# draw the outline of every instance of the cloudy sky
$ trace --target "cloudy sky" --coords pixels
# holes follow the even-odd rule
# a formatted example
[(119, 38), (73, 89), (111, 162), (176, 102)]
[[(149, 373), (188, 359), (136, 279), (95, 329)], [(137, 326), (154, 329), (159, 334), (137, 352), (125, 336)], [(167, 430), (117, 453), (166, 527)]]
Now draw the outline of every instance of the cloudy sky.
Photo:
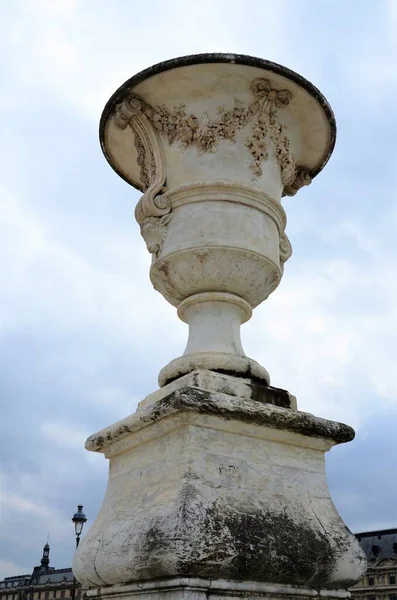
[(74, 533), (70, 517), (81, 502), (91, 523), (99, 509), (107, 482), (107, 460), (83, 450), (86, 436), (134, 411), (138, 401), (157, 387), (158, 370), (183, 351), (187, 327), (178, 321), (174, 310), (152, 289), (148, 276), (149, 257), (132, 214), (140, 194), (115, 175), (101, 154), (97, 131), (101, 110), (112, 92), (133, 74), (157, 62), (186, 54), (220, 51), (250, 54), (279, 62), (299, 72), (320, 88), (334, 108), (339, 129), (335, 152), (324, 172), (297, 196), (283, 201), (289, 217), (288, 232), (294, 251), (280, 286), (243, 329), (245, 351), (269, 369), (273, 384), (296, 394), (301, 409), (354, 425), (357, 435), (355, 442), (333, 449), (327, 458), (328, 477), (335, 504), (352, 531), (397, 526), (396, 428), (397, 418), (397, 241), (397, 109), (397, 3), (393, 0), (219, 0), (151, 0), (0, 0), (0, 82), (1, 135), (0, 221), (1, 457), (2, 463), (1, 506), (0, 577), (32, 571), (49, 533), (53, 567), (70, 566), (74, 547)]

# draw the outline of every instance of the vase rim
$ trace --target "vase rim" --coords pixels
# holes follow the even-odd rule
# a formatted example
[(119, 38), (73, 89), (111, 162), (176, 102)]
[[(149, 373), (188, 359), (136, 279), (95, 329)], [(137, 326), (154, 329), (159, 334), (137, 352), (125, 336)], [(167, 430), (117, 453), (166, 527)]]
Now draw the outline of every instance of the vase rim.
[(272, 61), (248, 55), (232, 53), (203, 53), (183, 56), (160, 62), (137, 73), (124, 82), (112, 95), (107, 102), (100, 117), (99, 130), (99, 138), (102, 151), (106, 159), (119, 176), (129, 184), (141, 191), (140, 187), (133, 184), (115, 165), (106, 147), (105, 136), (105, 130), (108, 119), (114, 111), (117, 104), (121, 102), (130, 89), (147, 79), (166, 71), (188, 66), (203, 64), (231, 64), (251, 66), (285, 77), (306, 91), (315, 99), (322, 110), (329, 125), (330, 135), (327, 152), (322, 161), (311, 173), (312, 178), (318, 175), (328, 162), (335, 147), (337, 127), (333, 111), (328, 101), (318, 88), (305, 78), (289, 68)]

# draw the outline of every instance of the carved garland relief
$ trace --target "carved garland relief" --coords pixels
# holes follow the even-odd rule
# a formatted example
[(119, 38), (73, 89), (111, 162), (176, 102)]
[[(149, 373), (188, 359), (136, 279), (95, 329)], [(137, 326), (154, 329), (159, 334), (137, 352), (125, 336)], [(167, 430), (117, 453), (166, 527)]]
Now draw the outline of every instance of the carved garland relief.
[[(268, 158), (269, 150), (265, 139), (270, 138), (280, 166), (282, 183), (287, 186), (293, 182), (295, 175), (295, 164), (289, 146), (289, 141), (282, 133), (282, 127), (279, 123), (276, 114), (276, 108), (287, 107), (292, 97), (291, 91), (272, 89), (269, 79), (258, 78), (252, 82), (251, 89), (256, 98), (252, 104), (248, 105), (237, 98), (234, 101), (234, 107), (228, 110), (223, 106), (218, 107), (218, 117), (212, 120), (206, 111), (200, 120), (196, 115), (186, 113), (184, 105), (170, 109), (165, 104), (154, 108), (137, 96), (130, 94), (116, 108), (115, 120), (117, 127), (124, 128), (134, 115), (141, 114), (145, 115), (159, 133), (171, 144), (178, 142), (183, 150), (194, 144), (201, 153), (215, 152), (218, 145), (222, 140), (235, 141), (236, 133), (257, 118), (252, 135), (245, 143), (251, 155), (250, 168), (254, 177), (260, 177), (262, 173), (261, 163)], [(141, 179), (144, 184), (145, 168), (141, 167)]]
[(166, 138), (169, 144), (178, 143), (183, 150), (190, 146), (195, 146), (200, 153), (215, 152), (218, 145), (223, 139), (235, 142), (236, 133), (255, 120), (250, 137), (246, 140), (245, 145), (251, 157), (249, 167), (253, 174), (254, 180), (262, 175), (262, 162), (268, 159), (270, 151), (274, 152), (280, 168), (281, 180), (284, 186), (284, 195), (295, 195), (302, 185), (307, 185), (312, 181), (307, 169), (297, 169), (290, 147), (289, 139), (283, 134), (283, 128), (277, 119), (276, 109), (288, 106), (293, 94), (287, 90), (275, 90), (268, 79), (256, 78), (250, 86), (255, 99), (249, 106), (237, 98), (234, 99), (234, 107), (230, 109), (221, 106), (217, 107), (218, 117), (212, 120), (206, 111), (200, 119), (194, 114), (187, 114), (184, 105), (171, 108), (161, 105), (154, 108), (136, 95), (128, 94), (116, 108), (114, 120), (117, 127), (124, 129), (129, 125), (133, 131), (141, 182), (146, 191), (137, 205), (135, 215), (148, 248), (149, 252), (156, 254), (160, 252), (166, 233), (166, 227), (171, 218), (171, 206), (167, 196), (162, 194), (165, 190), (165, 165), (159, 136)]

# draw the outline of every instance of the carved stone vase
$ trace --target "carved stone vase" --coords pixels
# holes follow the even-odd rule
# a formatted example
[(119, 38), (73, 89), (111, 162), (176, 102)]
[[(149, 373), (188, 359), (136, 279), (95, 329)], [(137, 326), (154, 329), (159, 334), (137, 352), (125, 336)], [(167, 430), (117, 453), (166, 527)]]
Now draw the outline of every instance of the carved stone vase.
[(86, 449), (104, 454), (110, 461), (108, 489), (99, 514), (77, 550), (72, 568), (79, 582), (91, 588), (87, 597), (108, 600), (224, 600), (238, 598), (270, 600), (349, 599), (347, 588), (361, 577), (366, 564), (358, 543), (337, 513), (329, 493), (325, 471), (325, 453), (336, 444), (352, 441), (355, 432), (348, 426), (298, 411), (296, 400), (289, 392), (270, 386), (267, 370), (243, 353), (239, 326), (250, 318), (253, 310), (277, 288), (291, 251), (281, 199), (309, 184), (327, 162), (335, 142), (335, 121), (327, 101), (313, 85), (292, 71), (268, 61), (239, 55), (213, 54), (186, 57), (157, 65), (128, 80), (106, 104), (99, 133), (106, 158), (119, 175), (144, 193), (134, 212), (152, 259), (150, 275), (154, 287), (177, 309), (179, 317), (190, 325), (186, 352), (161, 370), (158, 389), (140, 402), (137, 412), (89, 437)]
[(335, 125), (332, 112), (326, 100), (312, 84), (285, 68), (266, 61), (233, 55), (205, 55), (170, 61), (142, 72), (125, 83), (107, 103), (101, 122), (101, 142), (104, 153), (111, 165), (125, 180), (144, 192), (136, 208), (135, 214), (152, 260), (150, 275), (153, 285), (178, 311), (179, 317), (189, 325), (189, 338), (184, 354), (163, 368), (159, 376), (160, 387), (198, 367), (258, 379), (268, 385), (270, 377), (264, 367), (245, 355), (240, 338), (240, 326), (251, 317), (252, 311), (276, 289), (282, 276), (284, 264), (291, 254), (291, 247), (285, 232), (286, 216), (280, 202), (282, 195), (293, 195), (303, 186), (308, 185), (328, 160), (335, 140)]

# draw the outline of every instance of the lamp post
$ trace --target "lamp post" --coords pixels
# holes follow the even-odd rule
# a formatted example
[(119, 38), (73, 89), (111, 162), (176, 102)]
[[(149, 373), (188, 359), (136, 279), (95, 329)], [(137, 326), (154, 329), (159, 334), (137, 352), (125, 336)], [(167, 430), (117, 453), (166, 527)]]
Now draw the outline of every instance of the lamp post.
[[(76, 549), (78, 548), (80, 540), (80, 536), (82, 532), (84, 524), (87, 520), (87, 519), (83, 511), (83, 505), (77, 505), (77, 512), (73, 515), (72, 520), (74, 524), (75, 529), (76, 545)], [(76, 588), (76, 579), (73, 575), (73, 577), (72, 600), (75, 600)]]
[(76, 545), (76, 550), (77, 548), (80, 540), (80, 536), (82, 532), (84, 524), (87, 520), (86, 516), (85, 515), (82, 510), (83, 506), (82, 505), (78, 505), (77, 509), (78, 509), (76, 513), (74, 514), (72, 518), (72, 523), (73, 521), (75, 527)]

